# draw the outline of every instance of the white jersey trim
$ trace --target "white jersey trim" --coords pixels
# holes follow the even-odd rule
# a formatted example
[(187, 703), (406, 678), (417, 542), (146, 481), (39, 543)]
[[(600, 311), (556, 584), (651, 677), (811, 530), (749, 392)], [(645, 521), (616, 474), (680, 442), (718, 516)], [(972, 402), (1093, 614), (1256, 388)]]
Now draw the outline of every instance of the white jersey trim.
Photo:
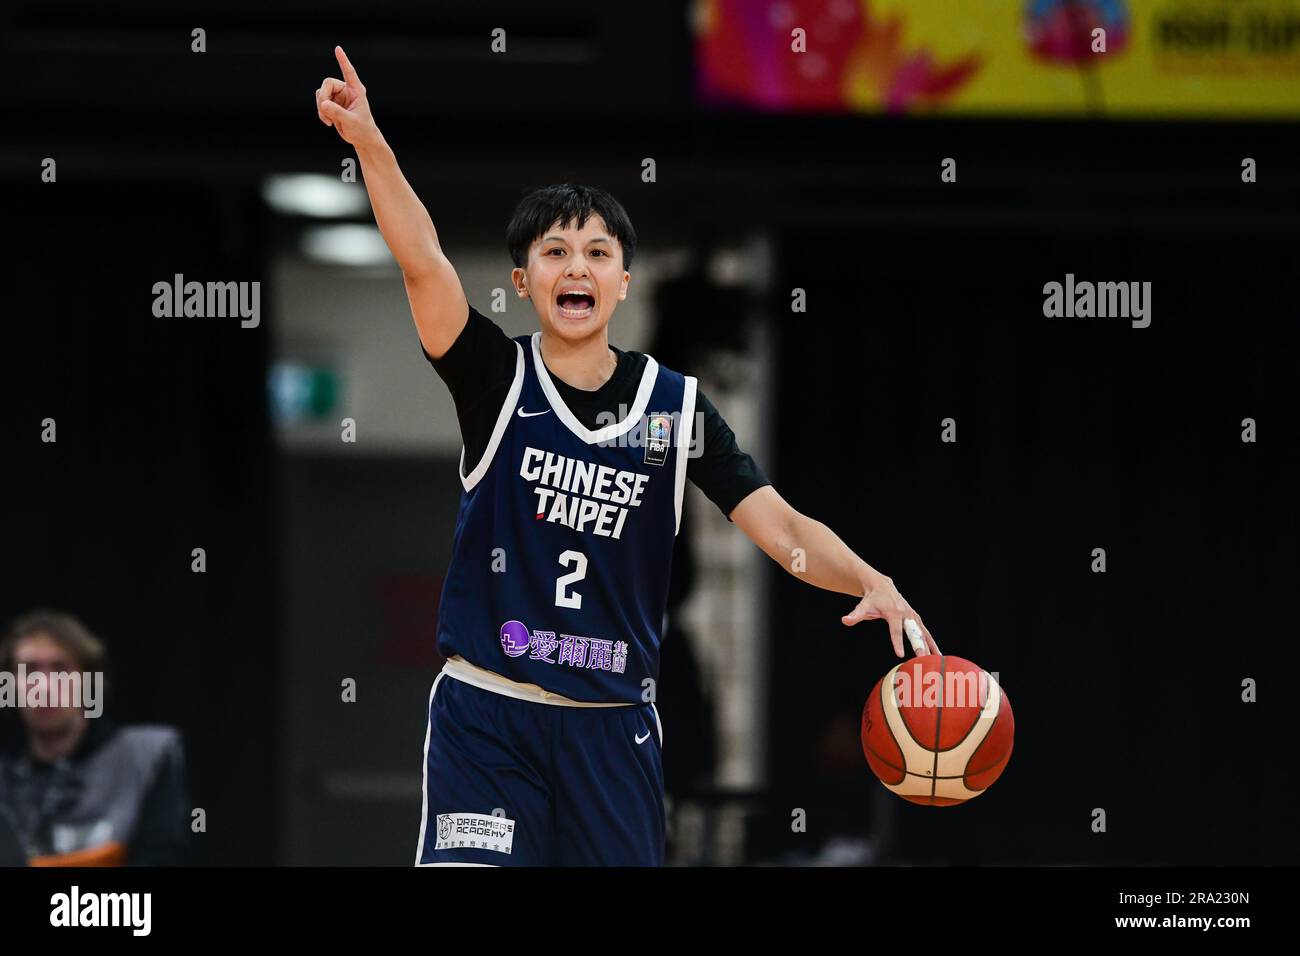
[(675, 536), (680, 530), (681, 517), (689, 455), (692, 438), (697, 391), (697, 378), (686, 375), (681, 418), (678, 433), (674, 499), (675, 513)]
[(435, 867), (439, 866), (458, 867), (497, 867), (498, 865), (494, 864), (450, 861), (446, 862), (418, 863), (417, 866), (422, 867)]
[(657, 377), (658, 364), (653, 357), (647, 355), (647, 362), (632, 409), (624, 420), (594, 431), (586, 428), (568, 409), (551, 379), (540, 354), (540, 331), (532, 333), (531, 346), (535, 370), (544, 392), (552, 408), (563, 423), (578, 437), (588, 444), (594, 444), (615, 439), (631, 430), (644, 414)]
[(513, 681), (497, 673), (470, 663), (458, 655), (445, 660), (441, 673), (484, 690), (521, 700), (558, 706), (589, 708), (596, 707), (623, 707), (636, 705), (623, 702), (612, 703), (575, 701), (562, 695), (548, 691), (538, 685)]
[(524, 378), (524, 354), (519, 342), (514, 342), (517, 351), (515, 375), (509, 392), (499, 413), (492, 433), (482, 458), (472, 472), (467, 476), (464, 471), (465, 463), (465, 449), (463, 444), (458, 472), (466, 492), (471, 491), (483, 477), (490, 465), (500, 444), (512, 416), (512, 411), (521, 394)]

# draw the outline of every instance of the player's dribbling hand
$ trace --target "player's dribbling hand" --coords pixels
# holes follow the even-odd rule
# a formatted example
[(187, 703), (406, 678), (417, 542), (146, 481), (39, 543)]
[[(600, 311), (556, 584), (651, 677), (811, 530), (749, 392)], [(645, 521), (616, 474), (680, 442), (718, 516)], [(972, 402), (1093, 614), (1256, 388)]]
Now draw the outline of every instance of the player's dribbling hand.
[(909, 618), (914, 619), (919, 627), (928, 653), (941, 654), (938, 646), (919, 615), (910, 606), (895, 587), (892, 579), (873, 570), (864, 582), (864, 595), (855, 610), (841, 619), (846, 626), (852, 626), (864, 620), (885, 619), (888, 623), (891, 639), (896, 656), (905, 657), (903, 639), (904, 621)]
[(319, 117), (324, 124), (335, 128), (343, 140), (354, 146), (362, 146), (379, 134), (370, 110), (365, 88), (340, 45), (336, 46), (334, 52), (343, 74), (343, 80), (331, 77), (325, 78), (316, 93), (316, 101)]

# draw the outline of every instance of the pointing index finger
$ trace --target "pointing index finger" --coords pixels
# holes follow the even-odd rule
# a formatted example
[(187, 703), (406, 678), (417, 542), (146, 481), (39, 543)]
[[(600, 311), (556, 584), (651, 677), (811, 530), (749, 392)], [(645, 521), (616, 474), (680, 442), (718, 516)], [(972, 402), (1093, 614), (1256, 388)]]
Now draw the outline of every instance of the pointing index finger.
[(354, 68), (347, 57), (341, 46), (335, 46), (335, 52), (336, 58), (343, 73), (345, 80), (349, 86), (360, 85), (360, 80)]

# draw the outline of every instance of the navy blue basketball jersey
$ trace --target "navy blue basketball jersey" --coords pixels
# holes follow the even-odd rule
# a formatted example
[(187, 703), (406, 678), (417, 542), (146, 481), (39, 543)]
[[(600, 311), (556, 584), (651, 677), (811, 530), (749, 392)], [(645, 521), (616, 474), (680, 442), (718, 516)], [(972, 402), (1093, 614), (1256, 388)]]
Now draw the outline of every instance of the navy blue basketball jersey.
[(437, 644), (444, 657), (456, 655), (514, 681), (535, 684), (576, 701), (640, 704), (646, 678), (656, 679), (674, 542), (679, 526), (695, 413), (696, 380), (662, 367), (649, 356), (632, 408), (619, 410), (621, 419), (589, 431), (565, 406), (539, 354), (541, 332), (516, 337), (516, 374), (481, 461), (467, 474), (463, 448), (459, 471), (463, 486), (450, 566), (441, 593)]

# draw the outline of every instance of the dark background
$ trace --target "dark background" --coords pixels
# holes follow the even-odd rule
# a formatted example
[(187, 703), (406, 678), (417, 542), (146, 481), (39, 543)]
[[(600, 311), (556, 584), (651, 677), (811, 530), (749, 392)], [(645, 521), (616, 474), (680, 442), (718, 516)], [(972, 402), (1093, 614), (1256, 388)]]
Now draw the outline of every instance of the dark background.
[[(185, 734), (193, 799), (222, 829), (199, 850), (203, 863), (275, 863), (289, 827), (284, 806), (285, 764), (276, 729), (285, 720), (286, 588), (280, 558), (296, 547), (294, 507), (277, 492), (293, 467), (275, 451), (265, 397), (269, 329), (153, 319), (146, 289), (176, 271), (262, 280), (264, 313), (274, 316), (275, 290), (265, 266), (274, 230), (257, 192), (267, 172), (332, 171), (350, 150), (316, 120), (311, 98), (342, 43), (370, 89), (377, 119), (434, 219), (501, 232), (522, 189), (554, 181), (591, 181), (624, 202), (646, 247), (667, 234), (722, 240), (759, 227), (775, 237), (777, 275), (764, 305), (779, 359), (768, 471), (785, 497), (895, 579), (949, 652), (999, 672), (1017, 714), (1016, 754), (994, 792), (956, 811), (917, 807), (886, 795), (861, 762), (826, 757), (826, 734), (852, 751), (862, 699), (892, 661), (875, 623), (844, 633), (845, 598), (803, 586), (772, 564), (770, 787), (753, 798), (749, 836), (755, 860), (788, 851), (790, 807), (807, 807), (813, 836), (888, 826), (890, 860), (962, 863), (1296, 863), (1297, 835), (1289, 789), (1291, 601), (1296, 583), (1295, 303), (1300, 182), (1295, 123), (943, 120), (714, 114), (693, 107), (684, 6), (568, 3), (561, 9), (481, 2), (468, 11), (387, 4), (122, 3), (113, 5), (19, 2), (0, 15), (0, 47), (9, 77), (0, 164), (4, 195), (0, 525), (6, 538), (0, 618), (43, 604), (72, 609), (109, 640), (118, 717), (176, 724)], [(1153, 282), (1153, 324), (1043, 318), (1042, 285), (1076, 278)], [(419, 485), (419, 463), (351, 473), (337, 461), (322, 485), (405, 490)], [(414, 517), (432, 580), (446, 562), (454, 500)], [(511, 61), (491, 62), (483, 36), (498, 24), (511, 29)], [(556, 143), (556, 127), (579, 118), (591, 131), (576, 153)], [(318, 847), (315, 862), (375, 862), (363, 848)], [(692, 316), (700, 339), (714, 338), (727, 313)], [(206, 27), (210, 53), (188, 53), (188, 30)], [(207, 548), (208, 574), (190, 574), (190, 548)], [(789, 289), (807, 289), (809, 312), (790, 314)], [(38, 181), (45, 156), (59, 159), (58, 184)], [(958, 183), (940, 183), (939, 161), (958, 158)], [(640, 183), (643, 156), (657, 157), (659, 182)], [(1242, 157), (1259, 161), (1259, 183), (1240, 182)], [(58, 420), (58, 444), (39, 442), (42, 418)], [(938, 441), (942, 418), (957, 419), (957, 444)], [(1244, 677), (1259, 681), (1259, 703), (1239, 701)], [(1090, 573), (1092, 548), (1106, 548), (1108, 573)], [(1259, 442), (1240, 442), (1242, 418), (1257, 419)], [(1092, 808), (1107, 809), (1108, 833), (1090, 832)], [(421, 727), (395, 728), (408, 752)]]

